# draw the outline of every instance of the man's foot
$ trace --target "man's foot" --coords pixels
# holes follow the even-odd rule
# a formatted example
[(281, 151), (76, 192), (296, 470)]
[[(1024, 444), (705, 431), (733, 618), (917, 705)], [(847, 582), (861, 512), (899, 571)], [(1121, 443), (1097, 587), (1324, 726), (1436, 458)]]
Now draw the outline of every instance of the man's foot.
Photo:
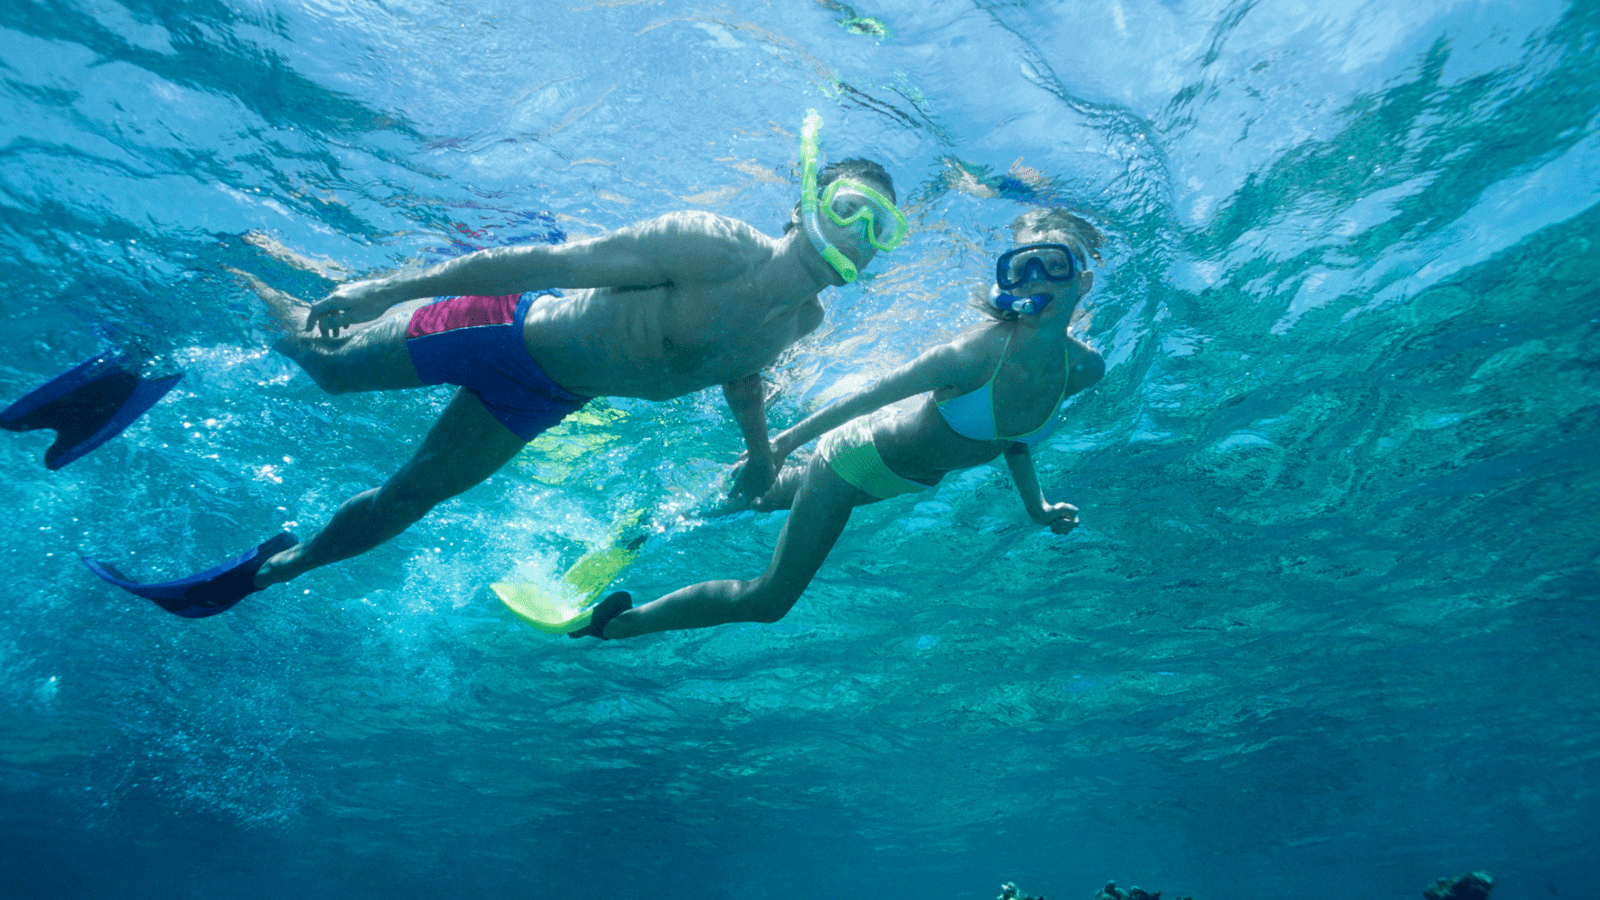
[(568, 633), (569, 637), (576, 638), (588, 636), (606, 640), (604, 633), (606, 625), (619, 615), (632, 608), (631, 595), (623, 590), (608, 596), (595, 606), (588, 626)]
[(255, 275), (235, 268), (224, 267), (259, 296), (281, 331), (287, 335), (294, 335), (304, 331), (311, 306), (286, 293), (268, 285)]

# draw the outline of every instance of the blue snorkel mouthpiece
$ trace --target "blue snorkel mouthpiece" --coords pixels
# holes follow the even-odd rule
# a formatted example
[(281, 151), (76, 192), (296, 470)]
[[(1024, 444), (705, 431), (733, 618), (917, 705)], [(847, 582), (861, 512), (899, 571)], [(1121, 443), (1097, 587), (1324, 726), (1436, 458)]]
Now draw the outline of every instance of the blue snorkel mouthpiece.
[(1025, 297), (1019, 297), (1002, 291), (998, 284), (992, 284), (989, 293), (991, 303), (998, 309), (1031, 316), (1039, 315), (1054, 298), (1048, 294), (1038, 294)]

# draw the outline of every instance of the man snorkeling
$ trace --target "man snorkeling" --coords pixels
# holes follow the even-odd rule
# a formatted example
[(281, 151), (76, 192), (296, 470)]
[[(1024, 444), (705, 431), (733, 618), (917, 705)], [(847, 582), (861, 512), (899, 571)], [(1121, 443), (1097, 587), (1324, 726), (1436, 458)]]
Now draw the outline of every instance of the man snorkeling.
[[(519, 453), (529, 441), (596, 396), (620, 396), (663, 401), (719, 384), (748, 446), (748, 461), (733, 493), (754, 499), (771, 486), (777, 463), (767, 437), (761, 369), (823, 321), (819, 291), (853, 281), (878, 251), (896, 248), (908, 231), (888, 173), (871, 160), (847, 159), (817, 172), (819, 118), (809, 114), (802, 135), (802, 196), (783, 235), (774, 239), (737, 220), (702, 212), (670, 213), (597, 238), (555, 246), (536, 244), (484, 250), (418, 271), (347, 283), (310, 307), (255, 280), (253, 284), (288, 332), (275, 346), (329, 392), (393, 390), (448, 383), (460, 388), (411, 459), (381, 486), (349, 498), (306, 542), (284, 532), (222, 566), (168, 583), (137, 583), (100, 563), (84, 560), (94, 573), (183, 617), (221, 613), (249, 594), (367, 551), (401, 533), (438, 504), (483, 481)], [(563, 296), (532, 296), (551, 289), (565, 289)]]

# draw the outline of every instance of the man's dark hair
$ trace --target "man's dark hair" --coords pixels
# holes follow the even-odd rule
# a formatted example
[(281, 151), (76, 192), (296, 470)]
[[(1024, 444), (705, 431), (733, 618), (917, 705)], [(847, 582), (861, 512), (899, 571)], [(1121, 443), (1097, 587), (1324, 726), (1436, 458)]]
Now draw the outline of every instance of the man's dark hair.
[(893, 202), (899, 203), (891, 176), (881, 165), (874, 161), (863, 158), (852, 157), (826, 165), (818, 174), (818, 187), (821, 191), (834, 181), (843, 178), (864, 182), (884, 188), (883, 193)]
[[(818, 192), (822, 191), (834, 181), (845, 178), (866, 183), (872, 187), (879, 188), (892, 202), (899, 203), (892, 180), (888, 172), (877, 162), (863, 158), (852, 157), (828, 164), (818, 172)], [(792, 216), (790, 221), (786, 223), (783, 230), (786, 233), (796, 227)], [(794, 210), (799, 211), (798, 202)]]

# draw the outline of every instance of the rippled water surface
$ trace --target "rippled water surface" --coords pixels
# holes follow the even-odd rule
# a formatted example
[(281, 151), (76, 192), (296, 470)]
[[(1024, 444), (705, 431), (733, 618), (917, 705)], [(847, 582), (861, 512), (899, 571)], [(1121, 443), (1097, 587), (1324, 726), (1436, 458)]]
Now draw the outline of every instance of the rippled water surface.
[[(48, 435), (0, 435), (0, 565), (9, 575), (0, 642), (0, 894), (19, 897), (993, 897), (1002, 880), (1053, 898), (1087, 898), (1108, 879), (1198, 898), (1414, 898), (1433, 878), (1482, 867), (1500, 878), (1496, 899), (1600, 895), (1600, 713), (1596, 599), (1600, 441), (1600, 4), (1579, 2), (1139, 2), (756, 3), (193, 0), (0, 1), (0, 251), (8, 326), (0, 335), (0, 400), (112, 345), (187, 374), (178, 389), (124, 435), (58, 473), (39, 464)], [(1049, 498), (1078, 504), (1084, 527), (1055, 538), (1028, 523), (1003, 468), (979, 467), (924, 493), (859, 511), (804, 601), (782, 622), (587, 645), (532, 632), (485, 587), (508, 572), (552, 578), (633, 510), (652, 509), (662, 529), (622, 581), (645, 598), (706, 577), (753, 577), (766, 563), (782, 517), (695, 518), (741, 443), (716, 391), (662, 404), (600, 402), (389, 545), (199, 622), (176, 619), (98, 583), (77, 556), (119, 559), (137, 573), (178, 573), (220, 561), (285, 525), (305, 531), (406, 460), (447, 392), (328, 397), (269, 347), (271, 324), (231, 268), (311, 299), (337, 281), (501, 244), (583, 237), (677, 208), (713, 209), (776, 235), (794, 201), (797, 132), (806, 108), (822, 112), (827, 153), (881, 158), (895, 178), (915, 232), (861, 284), (825, 294), (829, 320), (771, 372), (776, 428), (977, 320), (964, 302), (1024, 209), (1064, 205), (1102, 225), (1108, 245), (1083, 328), (1110, 368), (1036, 457)]]

